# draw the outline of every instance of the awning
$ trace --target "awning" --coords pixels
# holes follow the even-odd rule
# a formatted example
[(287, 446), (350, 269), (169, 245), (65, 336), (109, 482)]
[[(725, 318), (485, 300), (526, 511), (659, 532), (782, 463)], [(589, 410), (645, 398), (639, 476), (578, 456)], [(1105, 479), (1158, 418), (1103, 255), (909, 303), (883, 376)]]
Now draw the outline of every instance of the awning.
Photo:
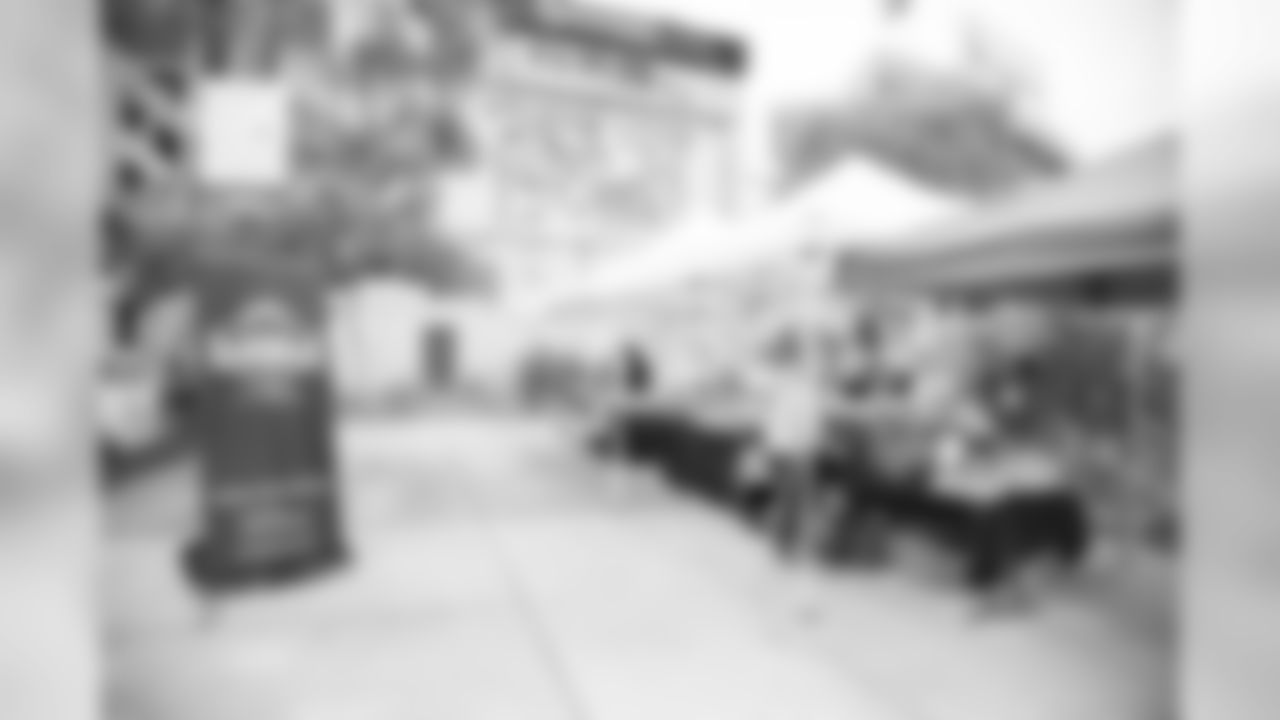
[(675, 232), (568, 277), (507, 299), (507, 304), (521, 312), (536, 313), (567, 305), (639, 297), (701, 281), (726, 281), (777, 262), (787, 263), (810, 252), (826, 256), (839, 247), (859, 247), (877, 255), (890, 255), (896, 239), (971, 212), (967, 204), (925, 189), (876, 163), (856, 158), (833, 169), (781, 203), (733, 220), (693, 222)]
[(734, 223), (696, 226), (547, 288), (507, 300), (519, 312), (535, 313), (566, 305), (642, 295), (702, 278), (727, 277), (809, 251), (837, 257), (837, 282), (850, 290), (877, 292), (924, 291), (1019, 283), (1129, 269), (1173, 270), (1177, 255), (1177, 143), (1170, 138), (1148, 144), (1105, 165), (1041, 184), (1004, 199), (975, 207), (931, 194), (875, 164), (857, 160), (841, 165), (788, 202)]
[(1127, 278), (1151, 287), (1147, 280), (1176, 276), (1176, 252), (1177, 222), (1171, 218), (1143, 218), (1115, 226), (1070, 227), (1044, 231), (1033, 240), (1013, 241), (951, 251), (924, 260), (900, 272), (904, 285), (910, 289), (973, 291), (1078, 285), (1093, 280), (1121, 283)]
[(1171, 138), (1143, 147), (1101, 167), (1031, 189), (922, 236), (903, 240), (904, 251), (892, 259), (860, 252), (845, 252), (839, 270), (841, 285), (850, 289), (963, 290), (1042, 283), (1101, 274), (1177, 273), (1178, 247), (1177, 143)]

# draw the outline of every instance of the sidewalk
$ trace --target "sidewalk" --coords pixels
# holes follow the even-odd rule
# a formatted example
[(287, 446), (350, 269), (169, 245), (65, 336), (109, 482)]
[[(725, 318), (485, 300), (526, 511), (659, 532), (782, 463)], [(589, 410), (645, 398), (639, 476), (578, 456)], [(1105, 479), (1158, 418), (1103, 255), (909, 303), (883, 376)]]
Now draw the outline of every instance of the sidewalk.
[(805, 646), (915, 720), (1169, 720), (1177, 703), (1175, 637), (1152, 596), (1175, 591), (1165, 568), (1126, 569), (1132, 576), (1121, 594), (1088, 583), (1050, 605), (1021, 616), (983, 618), (964, 596), (892, 573), (882, 574), (839, 571), (817, 578), (816, 590), (799, 599), (787, 589), (795, 583), (765, 552), (747, 552), (749, 532), (728, 522), (673, 516), (650, 518), (652, 536), (702, 555), (700, 562), (736, 584), (740, 595), (765, 598), (795, 643)]
[(359, 555), (351, 571), (306, 589), (238, 600), (208, 618), (173, 574), (174, 552), (183, 532), (190, 485), (175, 477), (117, 500), (107, 566), (108, 647), (120, 690), (116, 695), (120, 720), (751, 720), (1148, 720), (1160, 665), (1098, 613), (1072, 605), (1027, 621), (977, 623), (956, 600), (898, 581), (846, 575), (824, 579), (818, 616), (797, 614), (785, 572), (746, 528), (634, 478), (617, 477), (566, 451), (559, 429), (484, 418), (475, 422), (359, 429), (348, 435), (350, 521)]
[[(437, 441), (450, 448), (446, 463), (421, 460), (439, 450), (415, 443), (398, 459), (412, 462), (398, 470), (385, 450), (352, 485), (357, 564), (343, 576), (307, 589), (235, 600), (208, 617), (173, 575), (173, 555), (182, 523), (154, 524), (157, 498), (146, 511), (134, 508), (132, 521), (153, 520), (146, 529), (117, 533), (108, 552), (108, 646), (117, 681), (114, 718), (122, 720), (427, 720), (903, 720), (804, 648), (775, 636), (756, 604), (675, 555), (627, 518), (665, 513), (656, 502), (645, 509), (591, 495), (594, 477), (550, 478), (538, 472), (537, 442), (488, 430)], [(177, 477), (167, 489), (170, 516), (183, 515)]]

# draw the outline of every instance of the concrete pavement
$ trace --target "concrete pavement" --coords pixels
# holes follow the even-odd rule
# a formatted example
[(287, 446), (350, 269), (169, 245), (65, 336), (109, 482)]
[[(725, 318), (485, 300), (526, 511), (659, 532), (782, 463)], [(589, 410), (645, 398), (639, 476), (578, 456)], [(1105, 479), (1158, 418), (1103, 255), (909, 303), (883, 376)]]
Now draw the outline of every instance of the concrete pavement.
[(354, 427), (344, 437), (356, 561), (346, 573), (306, 588), (240, 598), (213, 609), (202, 607), (176, 577), (176, 550), (194, 518), (192, 484), (179, 475), (124, 493), (113, 501), (104, 582), (106, 644), (113, 677), (113, 720), (732, 720), (1147, 720), (1157, 664), (1133, 651), (1109, 665), (1102, 660), (1127, 644), (1103, 632), (1104, 641), (1079, 641), (1097, 624), (1077, 613), (1067, 622), (981, 627), (953, 600), (907, 585), (869, 578), (822, 578), (818, 617), (796, 615), (786, 574), (748, 531), (649, 482), (592, 465), (564, 442), (564, 427), (491, 417)]

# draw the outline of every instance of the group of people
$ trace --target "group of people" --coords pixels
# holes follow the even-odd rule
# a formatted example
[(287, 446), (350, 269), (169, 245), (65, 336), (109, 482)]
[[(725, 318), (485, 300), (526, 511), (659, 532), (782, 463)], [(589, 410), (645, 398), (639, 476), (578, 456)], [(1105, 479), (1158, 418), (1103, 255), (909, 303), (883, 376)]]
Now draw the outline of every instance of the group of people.
[[(1067, 579), (1088, 559), (1090, 532), (1087, 504), (1072, 482), (1072, 468), (1049, 443), (1019, 425), (1017, 386), (993, 387), (977, 370), (980, 363), (963, 337), (937, 325), (912, 349), (889, 329), (864, 322), (836, 343), (807, 344), (802, 338), (785, 337), (770, 346), (736, 385), (750, 397), (748, 417), (737, 423), (707, 422), (704, 402), (643, 401), (613, 414), (597, 447), (615, 455), (658, 467), (681, 484), (715, 496), (756, 522), (790, 562), (802, 566), (838, 558), (868, 564), (890, 563), (903, 538), (929, 545), (951, 560), (961, 579), (986, 604), (1030, 597), (1024, 590), (1045, 588), (1031, 577)], [(628, 361), (632, 376), (649, 377), (653, 373), (634, 352)]]

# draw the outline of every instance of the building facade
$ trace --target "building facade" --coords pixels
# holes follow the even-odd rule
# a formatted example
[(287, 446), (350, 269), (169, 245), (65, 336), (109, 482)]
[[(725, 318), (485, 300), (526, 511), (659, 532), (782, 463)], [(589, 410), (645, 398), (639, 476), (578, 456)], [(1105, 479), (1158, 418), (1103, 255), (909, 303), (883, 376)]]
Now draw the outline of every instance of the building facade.
[(555, 3), (539, 14), (495, 25), (461, 105), (474, 160), (456, 181), (466, 242), (491, 258), (509, 284), (518, 286), (584, 270), (583, 265), (672, 230), (696, 218), (732, 214), (738, 194), (734, 152), (737, 131), (736, 102), (746, 68), (745, 52), (734, 39), (641, 18), (602, 13), (586, 7)]
[[(733, 213), (737, 202), (737, 94), (746, 76), (746, 52), (735, 39), (645, 18), (618, 15), (567, 3), (477, 5), (466, 26), (477, 46), (465, 79), (446, 100), (464, 160), (435, 175), (408, 196), (431, 200), (416, 211), (443, 237), (474, 255), (495, 275), (500, 294), (517, 297), (524, 290), (590, 270), (590, 265), (698, 219)], [(383, 302), (377, 311), (352, 309), (345, 324), (362, 328), (350, 335), (388, 338), (378, 346), (412, 349), (416, 344), (393, 339), (453, 333), (455, 362), (462, 375), (494, 385), (515, 374), (526, 353), (545, 345), (600, 345), (595, 329), (532, 327), (472, 298), (415, 298), (401, 291), (399, 313)], [(400, 368), (398, 381), (385, 374), (387, 386), (409, 382), (413, 360), (390, 361), (384, 357), (368, 364)], [(440, 101), (439, 89), (414, 91), (422, 106)]]
[[(490, 269), (502, 294), (586, 270), (586, 265), (695, 220), (733, 213), (736, 199), (737, 95), (748, 69), (747, 51), (737, 39), (722, 34), (562, 1), (500, 0), (460, 3), (441, 0), (288, 0), (284, 2), (192, 2), (188, 18), (157, 16), (151, 21), (160, 28), (197, 26), (200, 13), (220, 12), (215, 38), (190, 33), (189, 46), (119, 44), (113, 54), (119, 117), (117, 143), (120, 195), (159, 195), (192, 179), (190, 107), (198, 84), (213, 74), (246, 72), (279, 80), (294, 98), (294, 182), (344, 193), (412, 241), (451, 243)], [(476, 298), (430, 297), (409, 301), (407, 293), (373, 293), (404, 298), (402, 312), (382, 301), (341, 303), (338, 323), (360, 327), (337, 332), (338, 337), (420, 336), (439, 324), (483, 325)], [(340, 352), (349, 364), (357, 352)]]

